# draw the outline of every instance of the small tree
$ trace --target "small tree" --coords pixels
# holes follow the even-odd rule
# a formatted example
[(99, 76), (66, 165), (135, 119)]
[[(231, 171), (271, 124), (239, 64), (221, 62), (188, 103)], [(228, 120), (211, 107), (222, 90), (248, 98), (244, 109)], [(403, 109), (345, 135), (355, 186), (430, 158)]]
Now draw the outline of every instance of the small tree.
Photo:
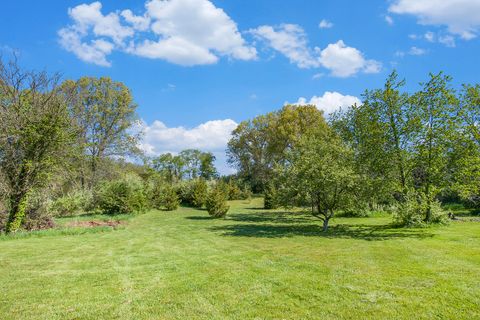
[(351, 201), (355, 184), (357, 178), (352, 165), (352, 154), (341, 142), (337, 137), (331, 135), (327, 137), (308, 137), (304, 139), (293, 149), (289, 152), (287, 164), (280, 168), (281, 198), (281, 203), (294, 205), (301, 204), (308, 204), (311, 208), (313, 215), (323, 221), (323, 231), (327, 231), (329, 222), (337, 210), (348, 206)]
[(225, 217), (229, 209), (227, 202), (228, 196), (225, 190), (225, 186), (219, 182), (210, 192), (207, 199), (206, 203), (206, 207), (209, 214), (211, 216), (214, 218), (220, 218)]
[(278, 206), (278, 198), (277, 191), (273, 183), (271, 182), (270, 182), (266, 184), (264, 192), (264, 209), (276, 209)]
[(174, 187), (170, 185), (167, 185), (163, 190), (160, 201), (162, 207), (167, 211), (172, 211), (177, 209), (180, 203), (180, 201), (177, 193)]
[(193, 184), (192, 189), (192, 203), (194, 207), (198, 208), (202, 208), (205, 204), (207, 199), (208, 191), (208, 187), (206, 181), (202, 178), (196, 180)]

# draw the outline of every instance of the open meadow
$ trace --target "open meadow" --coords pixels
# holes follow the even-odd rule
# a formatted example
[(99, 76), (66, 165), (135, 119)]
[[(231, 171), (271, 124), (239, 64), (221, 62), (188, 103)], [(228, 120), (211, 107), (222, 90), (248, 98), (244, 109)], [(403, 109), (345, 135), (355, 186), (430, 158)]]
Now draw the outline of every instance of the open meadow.
[[(2, 319), (285, 319), (477, 319), (480, 315), (480, 223), (457, 221), (445, 226), (411, 229), (390, 227), (391, 218), (383, 213), (367, 218), (335, 218), (329, 231), (322, 234), (320, 221), (307, 214), (262, 209), (262, 199), (256, 198), (251, 201), (233, 201), (227, 219), (211, 219), (205, 211), (182, 207), (172, 213), (154, 210), (142, 215), (119, 217), (123, 223), (115, 227), (72, 228), (3, 236), (0, 241), (0, 313)], [(98, 215), (59, 219), (58, 224), (99, 219)]]

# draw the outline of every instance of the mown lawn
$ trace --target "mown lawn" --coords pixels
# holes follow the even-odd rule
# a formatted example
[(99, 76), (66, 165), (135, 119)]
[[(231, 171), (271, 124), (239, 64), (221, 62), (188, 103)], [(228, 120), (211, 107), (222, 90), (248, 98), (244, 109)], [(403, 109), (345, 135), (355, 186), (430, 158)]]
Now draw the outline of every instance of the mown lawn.
[(235, 201), (226, 220), (211, 220), (205, 211), (183, 208), (175, 212), (152, 211), (146, 214), (122, 219), (127, 223), (114, 230), (109, 227), (92, 228), (88, 231), (70, 230), (51, 230), (27, 237), (0, 237), (0, 319), (480, 319), (480, 222), (454, 222), (448, 226), (423, 229), (395, 229), (388, 226), (390, 218), (386, 216), (367, 218), (336, 218), (329, 234), (322, 234), (320, 223), (309, 216), (262, 210), (260, 198), (250, 202)]

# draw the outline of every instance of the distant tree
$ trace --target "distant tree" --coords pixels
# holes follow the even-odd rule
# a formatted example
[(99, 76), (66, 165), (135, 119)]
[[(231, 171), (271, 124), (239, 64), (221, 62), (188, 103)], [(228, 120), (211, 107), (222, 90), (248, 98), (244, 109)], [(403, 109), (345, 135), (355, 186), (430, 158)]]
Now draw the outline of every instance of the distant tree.
[(25, 216), (28, 197), (32, 190), (45, 185), (54, 168), (64, 160), (73, 139), (73, 135), (71, 123), (66, 107), (71, 98), (71, 93), (66, 91), (63, 95), (59, 95), (59, 75), (51, 76), (44, 72), (25, 71), (20, 68), (15, 59), (9, 62), (0, 61), (0, 173), (5, 181), (8, 197), (8, 220), (6, 226), (6, 232), (14, 232), (19, 229)]
[(90, 174), (90, 185), (96, 184), (98, 167), (104, 157), (132, 155), (138, 153), (137, 145), (139, 134), (133, 134), (131, 130), (137, 121), (136, 110), (137, 106), (134, 102), (130, 91), (123, 83), (114, 81), (107, 77), (96, 78), (90, 77), (83, 77), (76, 81), (68, 80), (62, 84), (63, 91), (75, 93), (69, 104), (69, 111), (79, 132), (78, 143), (83, 150), (81, 154), (85, 159), (79, 163), (87, 163)]
[(179, 156), (172, 155), (171, 153), (165, 153), (152, 160), (152, 164), (153, 168), (161, 174), (170, 182), (176, 182), (182, 179), (184, 172), (184, 160)]
[(277, 163), (282, 163), (285, 159), (285, 152), (294, 147), (297, 142), (304, 136), (309, 134), (314, 128), (325, 128), (328, 126), (323, 116), (322, 112), (312, 105), (303, 106), (287, 105), (278, 111), (259, 116), (251, 120), (242, 122), (232, 133), (232, 137), (228, 144), (228, 162), (239, 170), (239, 176), (249, 183), (256, 192), (263, 191), (266, 184), (272, 177), (273, 169)]
[(218, 173), (214, 163), (216, 159), (216, 157), (210, 152), (202, 152), (200, 155), (200, 167), (199, 169), (200, 175), (203, 179), (210, 180), (218, 176)]

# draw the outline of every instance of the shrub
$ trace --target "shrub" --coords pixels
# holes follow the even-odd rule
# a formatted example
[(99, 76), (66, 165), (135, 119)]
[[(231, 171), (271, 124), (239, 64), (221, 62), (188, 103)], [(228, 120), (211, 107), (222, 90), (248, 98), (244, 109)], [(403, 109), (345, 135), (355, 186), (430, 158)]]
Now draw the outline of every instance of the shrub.
[(229, 200), (242, 200), (243, 198), (243, 192), (233, 180), (230, 180), (228, 184), (227, 183), (228, 195)]
[(58, 198), (51, 202), (49, 206), (49, 211), (55, 216), (64, 216), (73, 215), (82, 211), (86, 211), (91, 208), (92, 196), (91, 192), (85, 191), (77, 191)]
[(273, 184), (272, 183), (268, 183), (265, 187), (264, 194), (264, 209), (274, 209), (278, 208), (278, 205), (277, 192)]
[(208, 187), (206, 181), (203, 179), (197, 179), (193, 184), (191, 190), (191, 203), (194, 207), (198, 208), (202, 208), (205, 204), (207, 199), (208, 191)]
[[(395, 224), (399, 226), (412, 227), (417, 227), (426, 225), (425, 219), (425, 215), (427, 208), (427, 201), (423, 196), (416, 194), (410, 194), (406, 196), (405, 201), (398, 204), (393, 210), (393, 219)], [(431, 202), (431, 219), (430, 223), (447, 223), (448, 219), (447, 213), (441, 208), (440, 202), (435, 200)]]
[(229, 209), (227, 202), (228, 197), (224, 184), (218, 183), (209, 193), (207, 198), (206, 205), (207, 210), (210, 216), (214, 218), (220, 218), (225, 217)]
[(142, 183), (137, 179), (130, 177), (125, 177), (127, 178), (101, 183), (96, 191), (95, 198), (95, 204), (100, 210), (102, 212), (106, 214), (119, 214), (136, 213), (145, 212), (147, 205), (147, 200)]
[(162, 190), (159, 201), (160, 207), (166, 210), (167, 211), (172, 211), (177, 209), (180, 203), (180, 199), (179, 198), (176, 190), (173, 186), (169, 185), (166, 185)]
[(193, 182), (191, 181), (182, 181), (178, 186), (178, 193), (181, 203), (185, 205), (192, 206), (193, 206)]

